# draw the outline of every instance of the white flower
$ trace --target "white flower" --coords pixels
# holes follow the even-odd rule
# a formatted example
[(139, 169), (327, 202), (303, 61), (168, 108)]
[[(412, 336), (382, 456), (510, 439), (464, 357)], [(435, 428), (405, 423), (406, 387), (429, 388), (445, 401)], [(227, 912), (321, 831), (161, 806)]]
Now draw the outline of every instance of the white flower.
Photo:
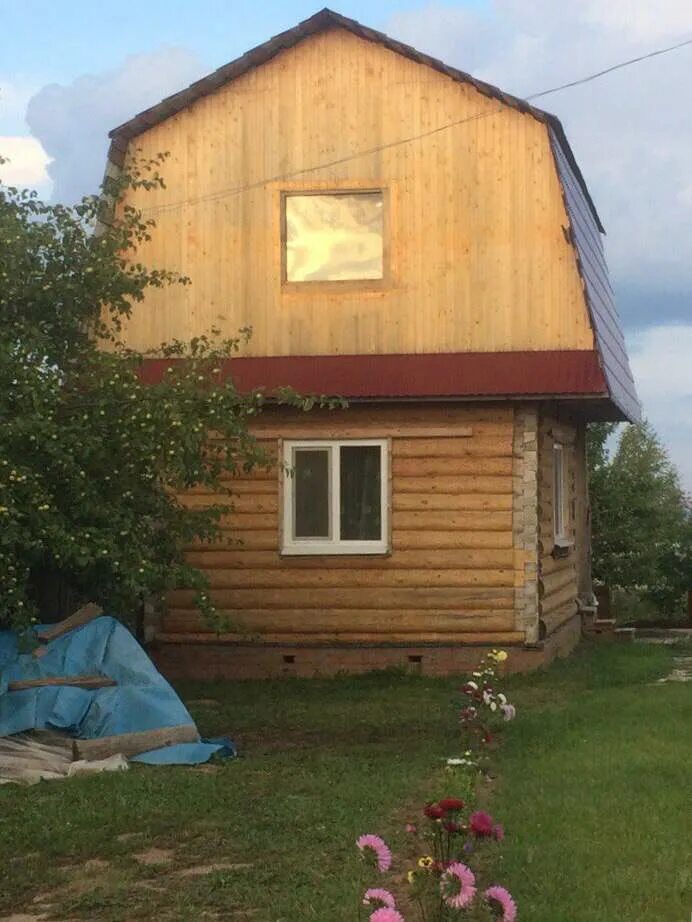
[(503, 713), (505, 721), (510, 721), (514, 719), (516, 715), (516, 709), (513, 705), (509, 704), (505, 704), (500, 706)]
[(490, 704), (490, 708), (492, 712), (496, 711), (498, 706), (496, 702), (492, 701)]
[(459, 766), (465, 764), (465, 760), (461, 758), (447, 758), (447, 766)]
[(474, 691), (478, 691), (478, 684), (472, 681), (470, 681), (466, 683), (467, 687), (473, 690)]

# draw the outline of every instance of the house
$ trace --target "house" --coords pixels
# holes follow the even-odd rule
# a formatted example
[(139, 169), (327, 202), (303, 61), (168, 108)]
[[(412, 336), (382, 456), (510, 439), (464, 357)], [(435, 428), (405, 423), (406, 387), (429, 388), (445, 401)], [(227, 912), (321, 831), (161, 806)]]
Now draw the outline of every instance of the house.
[(257, 422), (256, 432), (294, 472), (260, 472), (235, 482), (237, 500), (231, 526), (244, 544), (196, 547), (189, 558), (209, 573), (215, 602), (239, 628), (234, 634), (215, 636), (194, 609), (190, 591), (173, 591), (161, 626), (159, 663), (172, 674), (236, 676), (361, 670), (402, 665), (436, 673), (465, 668), (486, 649), (511, 646), (516, 668), (528, 668), (571, 649), (580, 635), (581, 609), (591, 603), (585, 427), (590, 420), (637, 420), (639, 407), (604, 259), (601, 222), (559, 120), (552, 115), (338, 14), (324, 10), (113, 130), (109, 169), (118, 170), (135, 147), (145, 158), (167, 150), (166, 189), (130, 193), (130, 201), (157, 220), (157, 233), (141, 250), (141, 261), (189, 274), (193, 285), (151, 292), (124, 331), (129, 344), (147, 350), (172, 337), (186, 339), (215, 325), (230, 335), (251, 325), (253, 337), (231, 370), (240, 387), (292, 385), (300, 392), (348, 397), (349, 409), (302, 414), (274, 407)]

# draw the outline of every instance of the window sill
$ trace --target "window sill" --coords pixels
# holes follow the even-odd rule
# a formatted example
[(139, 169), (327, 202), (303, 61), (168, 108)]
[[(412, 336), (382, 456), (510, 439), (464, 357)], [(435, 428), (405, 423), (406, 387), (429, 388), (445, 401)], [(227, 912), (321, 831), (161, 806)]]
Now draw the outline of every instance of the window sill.
[(282, 557), (305, 556), (378, 556), (385, 557), (391, 554), (390, 548), (383, 544), (369, 545), (360, 543), (349, 546), (321, 545), (314, 544), (309, 546), (284, 546), (279, 553)]
[(556, 537), (554, 541), (553, 549), (551, 555), (554, 559), (566, 558), (569, 554), (575, 543), (572, 539), (561, 537)]

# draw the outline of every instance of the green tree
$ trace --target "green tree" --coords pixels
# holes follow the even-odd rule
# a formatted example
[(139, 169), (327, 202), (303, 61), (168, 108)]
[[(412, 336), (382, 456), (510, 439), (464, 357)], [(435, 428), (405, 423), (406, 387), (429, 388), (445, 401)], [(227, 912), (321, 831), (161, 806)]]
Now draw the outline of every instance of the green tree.
[[(183, 549), (193, 541), (219, 537), (221, 516), (232, 506), (228, 482), (234, 473), (268, 463), (265, 453), (248, 431), (248, 421), (263, 408), (264, 393), (240, 394), (221, 368), (239, 349), (240, 339), (222, 339), (212, 333), (190, 341), (163, 344), (156, 354), (171, 361), (160, 383), (144, 385), (139, 374), (144, 356), (119, 343), (121, 324), (152, 287), (188, 284), (188, 280), (164, 270), (144, 268), (133, 256), (136, 246), (151, 235), (154, 225), (131, 207), (112, 207), (128, 186), (149, 188), (164, 184), (158, 170), (164, 159), (142, 164), (109, 185), (104, 196), (86, 198), (74, 207), (42, 203), (33, 193), (0, 185), (0, 587), (0, 621), (20, 627), (36, 616), (35, 582), (41, 573), (58, 571), (82, 598), (94, 599), (122, 617), (131, 616), (144, 597), (160, 595), (171, 586), (197, 589), (196, 602), (212, 618), (205, 575), (186, 563)], [(175, 497), (191, 486), (224, 499), (207, 509), (188, 508)], [(308, 409), (314, 401), (284, 391), (279, 398)]]
[(683, 595), (689, 587), (692, 570), (692, 521), (689, 502), (681, 487), (678, 473), (651, 426), (645, 422), (639, 425), (629, 425), (624, 428), (612, 453), (608, 451), (607, 443), (615, 429), (615, 424), (606, 423), (589, 426), (588, 450), (589, 482), (592, 512), (593, 573), (597, 580), (612, 587), (636, 592), (653, 603), (661, 613), (670, 613), (680, 609)]

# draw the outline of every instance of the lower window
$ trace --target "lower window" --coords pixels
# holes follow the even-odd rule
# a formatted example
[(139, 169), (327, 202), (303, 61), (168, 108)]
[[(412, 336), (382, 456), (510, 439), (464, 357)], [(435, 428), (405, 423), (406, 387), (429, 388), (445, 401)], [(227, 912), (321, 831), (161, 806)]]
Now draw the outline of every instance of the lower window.
[(284, 465), (283, 552), (289, 554), (354, 554), (383, 553), (388, 550), (387, 494), (388, 480), (387, 440), (363, 440), (333, 441), (284, 441)]

